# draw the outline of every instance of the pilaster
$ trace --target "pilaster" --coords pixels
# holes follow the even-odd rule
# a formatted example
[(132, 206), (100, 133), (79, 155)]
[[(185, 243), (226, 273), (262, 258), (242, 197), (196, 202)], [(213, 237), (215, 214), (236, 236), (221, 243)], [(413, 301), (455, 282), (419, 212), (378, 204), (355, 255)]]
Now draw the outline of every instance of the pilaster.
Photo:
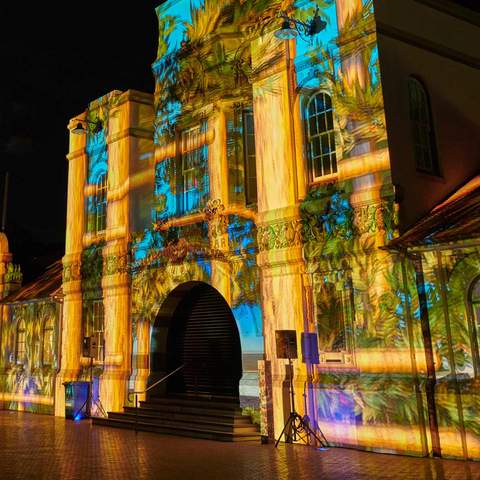
[(86, 137), (70, 133), (70, 146), (67, 158), (69, 163), (65, 255), (63, 259), (63, 286), (64, 302), (62, 318), (60, 320), (60, 330), (62, 334), (60, 362), (60, 370), (56, 377), (55, 386), (55, 416), (65, 416), (65, 395), (64, 382), (76, 380), (80, 367), (82, 323), (81, 259), (85, 220), (85, 209), (83, 191), (86, 178), (87, 157), (85, 149), (86, 145)]
[[(273, 418), (273, 428), (268, 428), (275, 437), (279, 436), (291, 409), (288, 394), (288, 374), (285, 361), (276, 357), (275, 330), (297, 330), (297, 348), (300, 353), (300, 334), (304, 329), (302, 275), (304, 271), (302, 251), (300, 213), (298, 205), (299, 190), (297, 157), (295, 149), (295, 126), (291, 93), (293, 78), (291, 70), (290, 49), (292, 45), (281, 42), (270, 34), (258, 39), (252, 47), (252, 63), (268, 62), (270, 57), (272, 66), (257, 77), (253, 86), (253, 99), (256, 130), (256, 146), (258, 194), (258, 244), (259, 252), (257, 260), (260, 269), (265, 347), (265, 359), (271, 366), (270, 385), (262, 384), (262, 395), (272, 396), (266, 401), (272, 404)], [(297, 358), (293, 363), (295, 381), (298, 385), (306, 374), (304, 365)], [(296, 404), (298, 411), (302, 413), (301, 389), (296, 389)]]

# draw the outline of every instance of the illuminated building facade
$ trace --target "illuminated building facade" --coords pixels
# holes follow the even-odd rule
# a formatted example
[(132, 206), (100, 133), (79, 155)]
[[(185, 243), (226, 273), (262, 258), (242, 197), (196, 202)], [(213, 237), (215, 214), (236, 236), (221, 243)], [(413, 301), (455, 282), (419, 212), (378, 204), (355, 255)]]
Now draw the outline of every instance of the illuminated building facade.
[[(60, 371), (56, 377), (55, 414), (64, 415), (64, 382), (87, 377), (88, 359), (82, 356), (82, 337), (98, 338), (94, 377), (104, 409), (119, 413), (128, 402), (127, 392), (142, 389), (184, 363), (183, 373), (150, 395), (189, 393), (201, 389), (205, 395), (238, 398), (241, 405), (259, 410), (262, 435), (278, 438), (289, 412), (285, 360), (276, 359), (275, 331), (296, 330), (299, 355), (293, 366), (298, 409), (336, 445), (419, 455), (435, 454), (480, 458), (480, 427), (476, 392), (478, 348), (477, 334), (479, 257), (477, 231), (469, 230), (468, 248), (452, 248), (451, 260), (460, 250), (468, 268), (461, 267), (455, 322), (449, 322), (449, 298), (435, 306), (423, 296), (439, 298), (446, 287), (430, 277), (444, 265), (441, 254), (419, 256), (412, 242), (394, 239), (478, 170), (478, 120), (472, 99), (480, 78), (478, 53), (474, 51), (480, 21), (453, 16), (447, 1), (434, 8), (428, 0), (389, 2), (362, 0), (310, 1), (197, 1), (169, 1), (158, 7), (159, 29), (158, 57), (153, 64), (155, 94), (115, 91), (90, 103), (85, 113), (70, 122), (71, 131), (80, 118), (88, 122), (86, 135), (70, 134), (66, 251), (63, 261), (63, 303)], [(314, 37), (280, 40), (274, 35), (282, 8), (302, 21), (312, 17), (317, 8), (327, 27)], [(300, 344), (304, 333), (316, 335), (319, 360)], [(449, 47), (438, 33), (440, 23), (446, 32), (459, 27), (468, 41), (449, 37)], [(452, 105), (451, 89), (457, 81), (462, 84)]]
[[(62, 307), (62, 264), (60, 260), (55, 263), (38, 279), (21, 287), (22, 276), (19, 267), (11, 264), (11, 255), (7, 254), (7, 267), (3, 277), (5, 288), (2, 296), (0, 378), (0, 408), (8, 409), (53, 414), (54, 408), (55, 377), (59, 364), (59, 329)], [(4, 244), (8, 253), (8, 243)]]

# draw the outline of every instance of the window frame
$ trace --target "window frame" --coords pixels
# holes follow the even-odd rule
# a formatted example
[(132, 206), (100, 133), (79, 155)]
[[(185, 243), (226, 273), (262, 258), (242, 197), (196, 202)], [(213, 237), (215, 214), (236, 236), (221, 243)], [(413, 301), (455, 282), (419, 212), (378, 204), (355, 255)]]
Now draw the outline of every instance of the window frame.
[[(48, 316), (44, 321), (42, 327), (42, 345), (41, 356), (42, 366), (49, 367), (53, 365), (55, 360), (55, 318), (52, 316)], [(51, 345), (51, 356), (50, 361), (46, 361), (46, 351), (49, 346), (47, 343), (47, 331), (49, 334), (49, 338)]]
[[(25, 321), (22, 317), (18, 322), (16, 330), (15, 345), (15, 364), (24, 366), (26, 362), (26, 347), (27, 343), (26, 338), (26, 328)], [(20, 345), (23, 345), (22, 349), (19, 348)], [(19, 341), (21, 337), (24, 341)], [(19, 355), (22, 354), (22, 357)]]
[[(477, 283), (480, 289), (480, 275), (473, 278), (467, 291), (467, 296), (466, 300), (467, 304), (467, 309), (469, 321), (472, 353), (472, 359), (475, 377), (480, 376), (480, 308), (480, 295), (478, 299), (474, 299), (473, 296)], [(478, 306), (478, 310), (474, 309), (477, 304)]]
[[(202, 119), (192, 126), (177, 130), (176, 141), (177, 146), (176, 165), (176, 182), (177, 216), (184, 216), (194, 214), (200, 211), (205, 207), (208, 200), (203, 201), (203, 195), (199, 196), (198, 205), (193, 207), (189, 207), (188, 195), (197, 192), (197, 194), (206, 194), (205, 190), (200, 190), (199, 187), (203, 181), (209, 182), (208, 149), (208, 145), (204, 138), (208, 124), (207, 119)], [(193, 177), (194, 188), (186, 188), (187, 174), (191, 174)], [(189, 168), (185, 168), (185, 160), (193, 157), (193, 161)], [(206, 168), (206, 175), (201, 176), (200, 174), (203, 168)], [(207, 194), (210, 199), (210, 186), (208, 183)]]
[[(97, 341), (97, 350), (94, 359), (95, 363), (104, 363), (105, 349), (104, 343), (105, 337), (105, 314), (103, 298), (99, 299), (96, 299), (92, 299), (84, 300), (83, 316), (82, 321), (83, 326), (82, 331), (83, 331), (82, 340), (86, 337), (96, 337)], [(95, 315), (100, 311), (101, 315)], [(100, 324), (99, 326), (98, 319), (100, 319)]]
[[(429, 92), (424, 82), (419, 78), (413, 75), (409, 75), (407, 83), (409, 119), (412, 139), (413, 156), (416, 170), (420, 173), (435, 176), (441, 176), (439, 161), (435, 127)], [(428, 158), (429, 166), (425, 164), (425, 158)]]
[[(243, 162), (244, 164), (244, 181), (245, 205), (249, 207), (257, 204), (258, 198), (258, 191), (256, 167), (256, 147), (255, 124), (253, 108), (243, 108), (241, 112), (242, 118)], [(252, 132), (248, 131), (249, 126), (248, 119), (251, 119)], [(251, 186), (250, 181), (254, 182), (255, 188), (250, 188)], [(250, 150), (249, 146), (253, 147), (253, 154)], [(250, 138), (254, 139), (250, 143)]]
[[(354, 298), (354, 291), (352, 283), (351, 273), (348, 269), (347, 271), (323, 272), (314, 273), (312, 279), (313, 309), (315, 328), (317, 334), (320, 364), (322, 368), (329, 366), (334, 368), (340, 366), (344, 366), (349, 367), (354, 366), (354, 336), (353, 329), (355, 313)], [(319, 331), (318, 316), (317, 285), (321, 287), (328, 284), (332, 286), (334, 290), (334, 294), (341, 310), (341, 315), (344, 340), (344, 348), (337, 351), (329, 351), (322, 349), (321, 338)]]
[(94, 200), (95, 218), (95, 232), (98, 233), (105, 231), (107, 226), (107, 205), (108, 183), (108, 176), (107, 172), (102, 172), (98, 177), (95, 186), (95, 196)]
[[(309, 174), (310, 181), (314, 183), (330, 181), (338, 176), (338, 157), (339, 149), (337, 144), (336, 133), (335, 111), (331, 94), (326, 89), (320, 89), (313, 92), (308, 98), (305, 104), (304, 114), (305, 116), (305, 127)], [(311, 116), (310, 109), (311, 104), (321, 95), (323, 98), (323, 104), (328, 105), (324, 98), (328, 97), (330, 107), (318, 112), (315, 104), (315, 114)], [(322, 140), (325, 136), (328, 140), (329, 152), (325, 154), (321, 152)], [(316, 118), (315, 122), (317, 130), (313, 136), (311, 133), (311, 125), (312, 117)], [(331, 127), (321, 131), (319, 121), (320, 116), (324, 119), (324, 124), (326, 128), (330, 123)], [(324, 161), (325, 157), (329, 159), (330, 173), (322, 173), (326, 171)], [(316, 175), (316, 163), (320, 160), (322, 175)], [(314, 141), (318, 139), (319, 154), (314, 156)], [(333, 140), (333, 150), (331, 143)]]

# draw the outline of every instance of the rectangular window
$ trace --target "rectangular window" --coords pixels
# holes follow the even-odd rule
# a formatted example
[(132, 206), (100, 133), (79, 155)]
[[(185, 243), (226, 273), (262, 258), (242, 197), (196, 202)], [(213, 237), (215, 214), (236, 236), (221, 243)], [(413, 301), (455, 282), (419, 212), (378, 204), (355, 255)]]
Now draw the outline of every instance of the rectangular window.
[(26, 344), (25, 329), (23, 321), (17, 331), (16, 352), (16, 363), (21, 365), (25, 364), (26, 360)]
[(176, 162), (174, 157), (169, 157), (157, 163), (155, 171), (154, 200), (153, 209), (153, 215), (152, 220), (156, 222), (163, 221), (173, 217), (177, 214), (176, 183)]
[(337, 158), (335, 138), (334, 122), (332, 101), (330, 96), (324, 92), (317, 92), (308, 102), (306, 113), (306, 122), (309, 153), (311, 163), (312, 179), (314, 181), (326, 176), (332, 175), (337, 173)]
[(314, 274), (313, 288), (315, 317), (317, 327), (319, 347), (321, 363), (350, 363), (352, 360), (351, 354), (352, 350), (352, 330), (351, 326), (353, 322), (353, 293), (347, 282), (330, 280), (334, 275)]
[(89, 337), (94, 340), (94, 344), (96, 345), (95, 350), (93, 353), (93, 358), (98, 361), (104, 361), (104, 309), (103, 300), (89, 300), (84, 302), (84, 337)]
[(180, 194), (180, 211), (183, 213), (191, 213), (200, 209), (205, 206), (208, 199), (209, 190), (208, 169), (208, 148), (202, 140), (202, 134), (205, 130), (205, 126), (200, 125), (182, 132), (181, 139), (181, 177), (178, 182), (178, 187)]
[(256, 166), (255, 137), (254, 118), (252, 110), (244, 110), (243, 115), (244, 122), (243, 123), (244, 127), (243, 131), (244, 147), (245, 180), (245, 188), (246, 204), (249, 205), (257, 203), (257, 189)]
[(229, 202), (247, 205), (247, 206), (256, 204), (257, 198), (255, 137), (254, 118), (252, 108), (243, 108), (243, 106), (239, 105), (226, 114), (227, 140), (227, 156), (229, 175)]
[(43, 333), (42, 361), (43, 366), (49, 366), (53, 365), (54, 359), (54, 320), (50, 318), (45, 323)]

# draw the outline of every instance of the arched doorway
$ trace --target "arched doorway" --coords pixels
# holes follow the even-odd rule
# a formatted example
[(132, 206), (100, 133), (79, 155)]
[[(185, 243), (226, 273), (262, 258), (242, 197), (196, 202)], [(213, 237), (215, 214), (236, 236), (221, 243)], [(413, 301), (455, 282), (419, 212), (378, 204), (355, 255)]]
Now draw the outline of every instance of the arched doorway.
[[(152, 334), (151, 373), (150, 383), (184, 364), (182, 370), (170, 377), (163, 392), (170, 396), (175, 395), (198, 396), (210, 398), (226, 398), (239, 400), (239, 382), (242, 375), (241, 347), (239, 333), (231, 309), (220, 293), (208, 284), (201, 282), (189, 282), (181, 285), (172, 291), (163, 304), (156, 321)], [(159, 395), (159, 391), (152, 391), (152, 395)]]

